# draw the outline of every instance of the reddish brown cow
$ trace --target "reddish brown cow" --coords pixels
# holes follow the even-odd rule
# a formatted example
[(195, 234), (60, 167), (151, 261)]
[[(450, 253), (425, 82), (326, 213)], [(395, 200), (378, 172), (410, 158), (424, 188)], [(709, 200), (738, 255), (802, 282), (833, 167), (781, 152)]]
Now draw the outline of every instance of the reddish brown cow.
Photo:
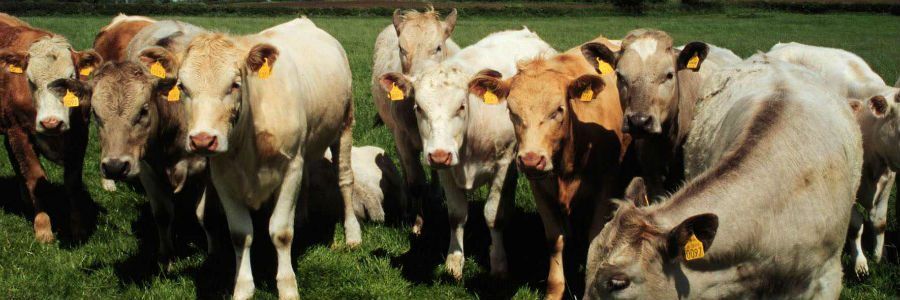
[[(518, 144), (517, 163), (519, 168), (529, 179), (538, 210), (544, 223), (545, 233), (550, 249), (550, 273), (548, 277), (547, 298), (560, 299), (566, 287), (563, 269), (563, 246), (569, 243), (574, 255), (565, 264), (574, 267), (586, 258), (587, 244), (600, 230), (611, 212), (609, 199), (616, 190), (616, 177), (623, 154), (631, 138), (621, 132), (623, 116), (614, 73), (604, 68), (604, 73), (598, 75), (598, 68), (585, 60), (581, 48), (574, 48), (565, 53), (547, 58), (538, 58), (520, 63), (518, 75), (504, 81), (485, 70), (470, 83), (470, 92), (479, 95), (491, 91), (509, 105), (510, 116), (515, 128)], [(616, 46), (600, 37), (584, 46), (585, 51), (599, 51), (598, 42), (612, 48)], [(608, 61), (612, 58), (612, 51), (595, 54)]]
[(105, 61), (116, 62), (121, 61), (126, 58), (126, 49), (129, 43), (137, 33), (147, 26), (156, 22), (155, 20), (141, 16), (129, 16), (120, 14), (112, 20), (110, 24), (102, 28), (95, 38), (93, 47)]
[[(80, 216), (74, 205), (79, 196), (84, 194), (82, 179), (83, 160), (88, 138), (89, 106), (88, 92), (83, 83), (76, 79), (76, 70), (97, 65), (102, 61), (94, 51), (75, 52), (63, 38), (43, 30), (33, 28), (17, 19), (3, 15), (0, 20), (0, 100), (0, 132), (6, 135), (6, 147), (12, 166), (25, 185), (25, 198), (33, 202), (35, 215), (34, 226), (36, 239), (42, 242), (49, 242), (54, 239), (50, 220), (41, 196), (37, 191), (45, 189), (48, 182), (37, 154), (44, 155), (47, 159), (64, 166), (64, 177), (66, 194), (73, 206), (71, 217), (74, 238), (82, 237), (83, 229), (80, 225)], [(38, 112), (42, 107), (54, 115), (36, 122)], [(62, 110), (45, 103), (55, 102), (61, 107), (64, 99), (69, 106)]]

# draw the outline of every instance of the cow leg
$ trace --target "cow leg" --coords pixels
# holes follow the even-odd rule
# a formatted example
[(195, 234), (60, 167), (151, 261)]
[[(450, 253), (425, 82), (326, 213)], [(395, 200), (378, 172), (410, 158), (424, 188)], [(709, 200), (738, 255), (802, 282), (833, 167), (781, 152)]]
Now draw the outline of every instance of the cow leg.
[(549, 271), (547, 283), (546, 299), (561, 299), (565, 291), (565, 278), (563, 266), (563, 253), (565, 242), (563, 229), (565, 228), (564, 218), (557, 202), (554, 201), (554, 197), (533, 181), (529, 181), (533, 192), (538, 212), (544, 225), (545, 237), (548, 244), (550, 257), (549, 262)]
[(161, 262), (165, 263), (169, 262), (174, 251), (172, 239), (173, 235), (172, 230), (172, 226), (174, 219), (174, 199), (170, 188), (165, 186), (166, 182), (162, 180), (158, 173), (154, 170), (150, 164), (142, 161), (141, 171), (139, 175), (141, 183), (146, 192), (156, 224), (159, 241), (158, 255)]
[(612, 196), (612, 192), (616, 183), (616, 179), (612, 176), (604, 176), (601, 187), (600, 194), (597, 198), (599, 201), (594, 201), (594, 214), (590, 223), (590, 229), (587, 241), (590, 243), (600, 232), (606, 223), (611, 217), (611, 215), (614, 210), (612, 202), (610, 200)]
[(450, 230), (450, 241), (445, 264), (448, 273), (458, 280), (462, 278), (464, 261), (464, 245), (463, 241), (464, 235), (464, 228), (467, 218), (468, 206), (464, 190), (460, 188), (456, 185), (450, 170), (439, 170), (439, 176), (446, 196)]
[(6, 145), (10, 162), (18, 171), (24, 182), (26, 191), (25, 195), (29, 198), (33, 205), (35, 215), (34, 220), (34, 231), (36, 240), (43, 243), (53, 242), (54, 238), (52, 231), (50, 218), (45, 210), (42, 199), (35, 194), (39, 184), (44, 185), (48, 183), (46, 176), (42, 168), (37, 154), (31, 146), (32, 144), (27, 134), (19, 129), (11, 129), (7, 132)]
[(424, 224), (423, 211), (423, 199), (427, 193), (427, 185), (425, 182), (425, 175), (424, 170), (419, 160), (419, 151), (416, 151), (413, 146), (408, 143), (405, 134), (395, 131), (394, 136), (396, 140), (396, 144), (401, 161), (402, 168), (404, 169), (405, 180), (409, 198), (412, 204), (412, 208), (415, 214), (415, 220), (412, 229), (412, 233), (417, 236), (421, 234), (421, 231)]
[(876, 263), (880, 261), (883, 252), (885, 231), (887, 226), (887, 213), (890, 194), (896, 177), (896, 173), (891, 171), (887, 171), (879, 179), (876, 189), (875, 197), (873, 199), (874, 203), (868, 212), (868, 221), (870, 228), (874, 228), (875, 242), (873, 253), (873, 259)]
[[(354, 177), (351, 161), (352, 141), (352, 131), (353, 119), (351, 107), (348, 111), (341, 134), (340, 138), (337, 144), (331, 147), (333, 161), (332, 165), (336, 167), (339, 181), (340, 190), (342, 195), (344, 206), (344, 224), (345, 242), (348, 246), (353, 247), (357, 246), (362, 242), (361, 235), (361, 229), (354, 210), (354, 201), (353, 197)], [(298, 180), (297, 185), (301, 183)]]
[(78, 118), (78, 114), (72, 114), (72, 130), (65, 135), (66, 151), (64, 155), (64, 186), (69, 200), (70, 210), (70, 222), (74, 238), (78, 240), (85, 238), (87, 230), (82, 221), (82, 214), (80, 208), (79, 202), (86, 193), (84, 188), (83, 179), (83, 174), (84, 160), (88, 139), (88, 123)]
[(240, 300), (252, 298), (255, 288), (253, 280), (250, 257), (250, 250), (253, 238), (253, 226), (251, 216), (247, 207), (241, 199), (237, 199), (223, 190), (217, 184), (216, 188), (226, 215), (226, 217), (235, 254), (235, 267), (236, 271), (235, 280), (235, 284), (233, 292), (233, 299)]
[(101, 178), (101, 185), (103, 189), (109, 192), (116, 192), (117, 190), (116, 184), (114, 180), (105, 179)]
[(868, 269), (867, 260), (863, 252), (861, 238), (862, 240), (863, 228), (863, 217), (861, 213), (859, 213), (856, 207), (852, 207), (852, 212), (849, 231), (850, 235), (848, 242), (852, 242), (850, 246), (850, 256), (854, 263), (854, 269), (857, 277), (863, 277), (868, 275)]
[(484, 216), (491, 235), (490, 257), (491, 265), (491, 274), (496, 277), (505, 278), (508, 272), (507, 261), (504, 243), (503, 233), (506, 223), (506, 214), (508, 214), (508, 208), (514, 200), (516, 181), (516, 177), (514, 172), (509, 172), (509, 161), (499, 167), (495, 175), (484, 209)]
[[(296, 211), (297, 197), (301, 186), (304, 169), (303, 157), (298, 155), (291, 161), (277, 196), (275, 207), (269, 220), (269, 234), (277, 252), (277, 267), (276, 280), (280, 299), (299, 299), (297, 283), (291, 262), (291, 249), (294, 233), (294, 220)], [(350, 206), (350, 214), (354, 214)]]

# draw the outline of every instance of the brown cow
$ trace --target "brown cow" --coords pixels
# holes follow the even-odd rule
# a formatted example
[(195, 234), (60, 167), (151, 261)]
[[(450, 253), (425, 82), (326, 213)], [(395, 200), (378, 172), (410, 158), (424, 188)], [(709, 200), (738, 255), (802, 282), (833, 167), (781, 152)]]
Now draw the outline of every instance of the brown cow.
[(0, 26), (0, 105), (0, 132), (6, 135), (6, 148), (12, 165), (18, 176), (22, 176), (25, 186), (25, 198), (33, 202), (35, 215), (34, 228), (36, 239), (42, 242), (49, 242), (54, 239), (50, 219), (38, 190), (47, 188), (48, 180), (37, 155), (42, 154), (49, 160), (64, 166), (64, 186), (72, 208), (71, 218), (74, 238), (83, 238), (83, 229), (80, 225), (80, 215), (74, 204), (77, 198), (84, 193), (82, 178), (83, 160), (88, 138), (89, 106), (89, 91), (77, 78), (76, 70), (96, 67), (102, 60), (94, 51), (76, 52), (63, 37), (30, 26), (9, 16), (0, 16), (4, 20)]
[[(546, 237), (550, 247), (550, 269), (547, 292), (548, 298), (560, 299), (565, 291), (565, 276), (563, 272), (563, 248), (569, 238), (577, 250), (579, 245), (585, 250), (574, 257), (573, 262), (584, 261), (587, 242), (600, 230), (610, 211), (609, 198), (613, 192), (621, 158), (630, 140), (621, 130), (623, 117), (614, 72), (598, 74), (598, 70), (584, 59), (581, 48), (574, 48), (563, 54), (520, 62), (518, 74), (504, 81), (485, 70), (470, 83), (470, 91), (478, 96), (490, 91), (509, 104), (510, 117), (514, 125), (518, 143), (517, 166), (529, 179), (538, 210), (544, 223)], [(587, 51), (594, 51), (600, 43), (610, 47), (616, 47), (601, 36), (584, 46)], [(607, 60), (612, 59), (612, 52), (597, 53)], [(576, 226), (570, 230), (565, 230), (573, 220)]]
[(141, 16), (129, 16), (120, 14), (112, 20), (110, 24), (101, 28), (94, 41), (93, 47), (105, 61), (116, 62), (126, 59), (126, 50), (127, 46), (134, 36), (144, 28), (156, 22), (155, 20)]

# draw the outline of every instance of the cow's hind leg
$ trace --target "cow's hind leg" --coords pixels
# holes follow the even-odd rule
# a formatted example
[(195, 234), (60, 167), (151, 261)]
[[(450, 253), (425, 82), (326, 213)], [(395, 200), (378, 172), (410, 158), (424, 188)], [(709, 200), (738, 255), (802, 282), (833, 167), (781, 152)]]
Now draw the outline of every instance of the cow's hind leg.
[(888, 170), (879, 180), (876, 189), (875, 197), (873, 199), (874, 202), (868, 213), (868, 224), (873, 231), (875, 245), (872, 251), (873, 255), (872, 257), (875, 262), (880, 262), (883, 252), (885, 231), (887, 226), (887, 216), (890, 194), (894, 184), (896, 173)]
[(34, 231), (36, 240), (43, 243), (48, 243), (54, 241), (54, 236), (52, 232), (50, 216), (46, 213), (42, 198), (37, 196), (38, 185), (48, 185), (47, 179), (37, 154), (32, 147), (28, 135), (23, 132), (19, 129), (12, 129), (7, 132), (6, 143), (6, 147), (11, 164), (17, 169), (25, 184), (26, 195), (32, 203), (35, 215), (34, 220)]
[(297, 283), (291, 262), (291, 248), (294, 235), (294, 222), (298, 193), (301, 186), (304, 169), (303, 157), (298, 155), (291, 161), (277, 196), (275, 207), (269, 220), (269, 234), (277, 253), (277, 267), (276, 280), (280, 299), (299, 299)]
[(342, 126), (343, 126), (338, 143), (331, 146), (333, 161), (333, 165), (337, 167), (337, 171), (340, 189), (344, 205), (344, 224), (345, 242), (348, 246), (353, 247), (357, 246), (362, 242), (361, 235), (361, 229), (354, 210), (353, 188), (354, 184), (354, 176), (352, 168), (352, 158), (351, 160), (352, 142), (353, 110), (352, 105), (348, 109)]
[(509, 170), (509, 162), (499, 167), (492, 184), (490, 190), (484, 209), (484, 216), (491, 235), (490, 257), (491, 265), (491, 274), (496, 277), (502, 278), (506, 277), (508, 271), (506, 254), (504, 245), (503, 230), (505, 228), (507, 216), (510, 206), (513, 205), (516, 185), (516, 172)]
[(849, 234), (848, 243), (850, 243), (849, 248), (850, 256), (854, 264), (855, 274), (859, 277), (863, 277), (868, 275), (868, 264), (862, 248), (863, 220), (864, 217), (858, 211), (856, 207), (852, 207)]
[(233, 298), (237, 300), (249, 299), (253, 296), (255, 289), (251, 267), (250, 250), (253, 238), (253, 226), (251, 216), (247, 207), (244, 202), (226, 193), (217, 186), (217, 191), (220, 196), (221, 201), (226, 217), (235, 254), (235, 267), (236, 271)]
[(448, 170), (439, 170), (439, 177), (446, 196), (449, 220), (450, 232), (450, 241), (445, 264), (448, 273), (458, 280), (462, 278), (463, 267), (464, 263), (464, 246), (463, 242), (464, 234), (464, 227), (467, 219), (468, 207), (464, 190), (456, 186), (452, 173)]

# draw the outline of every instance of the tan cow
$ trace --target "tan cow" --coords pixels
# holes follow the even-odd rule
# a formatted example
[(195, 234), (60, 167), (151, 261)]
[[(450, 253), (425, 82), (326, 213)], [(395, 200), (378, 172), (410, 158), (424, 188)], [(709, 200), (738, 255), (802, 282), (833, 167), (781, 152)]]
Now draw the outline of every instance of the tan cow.
[(307, 161), (322, 159), (325, 151), (330, 147), (339, 172), (339, 183), (344, 204), (344, 228), (347, 246), (357, 246), (361, 241), (361, 232), (353, 209), (352, 192), (354, 180), (350, 161), (353, 115), (350, 67), (344, 50), (338, 41), (305, 18), (298, 18), (254, 34), (243, 36), (233, 36), (221, 33), (202, 34), (193, 39), (184, 55), (178, 76), (188, 113), (188, 137), (184, 141), (191, 151), (208, 156), (212, 183), (218, 193), (225, 211), (235, 251), (237, 271), (233, 297), (237, 299), (251, 298), (255, 290), (250, 262), (250, 248), (253, 238), (253, 228), (249, 213), (272, 199), (275, 207), (269, 219), (269, 234), (277, 252), (278, 266), (276, 277), (280, 298), (298, 298), (297, 282), (293, 270), (290, 252), (294, 233), (294, 219), (296, 203)]
[(457, 13), (454, 9), (442, 22), (436, 10), (430, 9), (424, 12), (412, 10), (403, 12), (396, 10), (393, 16), (393, 24), (385, 27), (376, 39), (373, 61), (371, 86), (372, 98), (380, 119), (392, 132), (401, 162), (406, 182), (407, 194), (412, 202), (416, 217), (412, 230), (414, 234), (420, 234), (423, 223), (422, 214), (422, 202), (427, 193), (426, 176), (419, 157), (422, 151), (421, 141), (412, 107), (413, 101), (392, 101), (380, 86), (378, 77), (383, 74), (393, 72), (400, 72), (407, 75), (415, 73), (421, 68), (442, 61), (458, 52), (460, 48), (450, 37), (455, 27)]
[(637, 299), (836, 299), (840, 296), (842, 274), (841, 253), (861, 172), (863, 153), (860, 132), (845, 99), (831, 92), (818, 75), (797, 66), (758, 54), (740, 64), (724, 69), (705, 82), (700, 94), (703, 98), (685, 147), (687, 183), (668, 200), (648, 206), (642, 197), (621, 203), (615, 215), (591, 245), (587, 273), (587, 288), (584, 299), (607, 298)]
[[(519, 170), (528, 177), (545, 229), (545, 234), (550, 252), (547, 298), (560, 299), (566, 288), (563, 259), (563, 250), (566, 245), (585, 248), (590, 238), (600, 230), (610, 210), (608, 198), (612, 195), (620, 161), (628, 143), (628, 139), (622, 132), (622, 109), (615, 84), (617, 76), (612, 72), (598, 74), (598, 69), (584, 58), (582, 50), (605, 60), (612, 60), (612, 52), (599, 49), (616, 48), (603, 37), (599, 37), (590, 43), (555, 56), (537, 58), (519, 63), (517, 75), (507, 80), (483, 75), (471, 83), (471, 92), (480, 96), (490, 90), (508, 105), (518, 144), (516, 159)], [(577, 262), (584, 261), (584, 256), (568, 258), (565, 265), (577, 270)], [(571, 221), (577, 226), (571, 230), (565, 230)]]
[(126, 48), (134, 36), (144, 28), (156, 22), (156, 21), (150, 18), (141, 16), (128, 16), (124, 14), (118, 14), (108, 25), (101, 28), (94, 40), (93, 47), (105, 61), (116, 62), (126, 59)]

